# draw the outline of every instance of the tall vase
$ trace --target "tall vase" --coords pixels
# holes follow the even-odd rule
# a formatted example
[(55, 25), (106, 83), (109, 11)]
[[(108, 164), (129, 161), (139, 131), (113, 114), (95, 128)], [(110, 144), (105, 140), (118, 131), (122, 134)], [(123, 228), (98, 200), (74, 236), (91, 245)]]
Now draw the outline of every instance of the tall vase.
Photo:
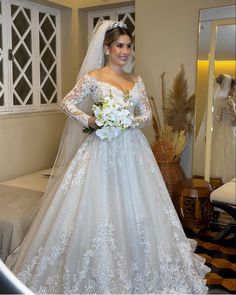
[(184, 179), (185, 177), (184, 173), (180, 165), (180, 158), (175, 159), (175, 153), (172, 145), (169, 141), (161, 139), (160, 139), (156, 141), (152, 147), (153, 152), (161, 172), (166, 185), (173, 202), (174, 204), (173, 198), (173, 194), (175, 185), (180, 181)]
[(180, 159), (176, 159), (176, 160), (168, 162), (158, 161), (157, 162), (161, 172), (166, 185), (168, 191), (171, 197), (173, 197), (173, 194), (175, 185), (177, 185), (179, 181), (183, 180), (185, 177), (184, 173), (180, 165)]

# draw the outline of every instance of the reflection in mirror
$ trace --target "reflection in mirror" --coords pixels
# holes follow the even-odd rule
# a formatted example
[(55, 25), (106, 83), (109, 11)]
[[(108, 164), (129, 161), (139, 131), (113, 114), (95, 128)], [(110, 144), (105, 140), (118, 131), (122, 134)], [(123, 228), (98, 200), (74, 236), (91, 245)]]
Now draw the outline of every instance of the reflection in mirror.
[(235, 65), (235, 24), (230, 25), (223, 25), (217, 26), (214, 72), (216, 78), (215, 89), (213, 99), (212, 135), (211, 152), (211, 164), (210, 177), (218, 177), (222, 178), (223, 182), (229, 181), (235, 177), (235, 166), (236, 168), (235, 155), (236, 121), (235, 104)]
[[(224, 20), (228, 23), (230, 18), (234, 17), (235, 10), (233, 6), (224, 7), (209, 9), (205, 9), (200, 12), (199, 33), (198, 55), (197, 74), (196, 100), (194, 148), (193, 160), (193, 175), (205, 176), (207, 164), (209, 163), (210, 177), (221, 177), (224, 182), (235, 175), (234, 171), (235, 159), (234, 155), (235, 141), (235, 109), (235, 101), (234, 103), (235, 94), (231, 87), (230, 100), (230, 104), (228, 98), (229, 92), (224, 94), (224, 99), (222, 99), (222, 91), (218, 92), (226, 82), (226, 79), (223, 84), (216, 83), (216, 78), (221, 74), (230, 75), (230, 82), (235, 76), (235, 22), (233, 18), (233, 25), (224, 24)], [(206, 144), (209, 140), (206, 135), (210, 133), (211, 137), (210, 152), (208, 147), (208, 153), (206, 157), (207, 148)], [(230, 114), (231, 118), (228, 117), (228, 129), (227, 137), (223, 137), (227, 134), (224, 130), (226, 126), (226, 116)], [(214, 72), (212, 76), (208, 76), (211, 71), (209, 70), (210, 60), (213, 64)], [(215, 45), (212, 39), (213, 22), (215, 25)], [(216, 26), (216, 23), (219, 18), (223, 25)], [(210, 58), (210, 52), (213, 50), (215, 59)], [(212, 84), (215, 89), (209, 89)], [(208, 96), (211, 91), (213, 97)], [(229, 169), (229, 162), (231, 165)]]

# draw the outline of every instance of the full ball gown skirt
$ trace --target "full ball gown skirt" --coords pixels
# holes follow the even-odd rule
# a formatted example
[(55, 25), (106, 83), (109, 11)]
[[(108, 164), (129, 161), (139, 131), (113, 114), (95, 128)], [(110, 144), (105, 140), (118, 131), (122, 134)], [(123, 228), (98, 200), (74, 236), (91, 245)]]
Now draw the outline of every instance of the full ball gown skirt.
[[(204, 259), (194, 253), (195, 245), (194, 241), (186, 238), (149, 145), (143, 133), (136, 127), (123, 132), (111, 141), (101, 139), (94, 133), (88, 136), (76, 153), (62, 179), (46, 212), (37, 228), (36, 233), (23, 249), (13, 270), (21, 281), (25, 283), (32, 291), (39, 293), (94, 293), (99, 294), (110, 293), (139, 294), (143, 293), (182, 294), (203, 294), (207, 293), (204, 276), (210, 269), (204, 265)], [(133, 96), (137, 96), (140, 80), (133, 91)]]

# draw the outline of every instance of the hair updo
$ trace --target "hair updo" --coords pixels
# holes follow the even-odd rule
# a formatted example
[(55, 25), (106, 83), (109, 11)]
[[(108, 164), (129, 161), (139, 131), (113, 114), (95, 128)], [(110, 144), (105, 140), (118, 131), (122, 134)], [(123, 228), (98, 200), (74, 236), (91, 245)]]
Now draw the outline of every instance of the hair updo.
[[(220, 74), (216, 79), (216, 83), (221, 85), (221, 84), (223, 81), (225, 77), (224, 78), (224, 74)], [(236, 83), (235, 79), (231, 78), (231, 87), (234, 87), (236, 84)]]
[(221, 84), (223, 82), (224, 78), (224, 74), (220, 74), (217, 78), (216, 76), (216, 82), (217, 84)]
[(232, 78), (231, 83), (231, 87), (235, 87), (236, 85), (236, 80)]
[(132, 35), (128, 29), (124, 27), (122, 27), (116, 26), (118, 27), (107, 30), (106, 34), (105, 35), (103, 45), (110, 47), (112, 43), (116, 41), (121, 35), (126, 35), (130, 37), (131, 42), (133, 42), (133, 38)]

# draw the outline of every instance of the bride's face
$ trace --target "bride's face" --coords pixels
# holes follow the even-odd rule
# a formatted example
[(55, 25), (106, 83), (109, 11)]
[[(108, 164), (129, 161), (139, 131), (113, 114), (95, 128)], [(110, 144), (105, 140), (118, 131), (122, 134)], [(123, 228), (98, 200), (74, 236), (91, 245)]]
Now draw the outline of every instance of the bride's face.
[(131, 53), (132, 48), (132, 44), (129, 36), (125, 35), (122, 35), (108, 47), (106, 47), (106, 50), (108, 54), (108, 62), (111, 63), (121, 66), (125, 65), (126, 64)]

